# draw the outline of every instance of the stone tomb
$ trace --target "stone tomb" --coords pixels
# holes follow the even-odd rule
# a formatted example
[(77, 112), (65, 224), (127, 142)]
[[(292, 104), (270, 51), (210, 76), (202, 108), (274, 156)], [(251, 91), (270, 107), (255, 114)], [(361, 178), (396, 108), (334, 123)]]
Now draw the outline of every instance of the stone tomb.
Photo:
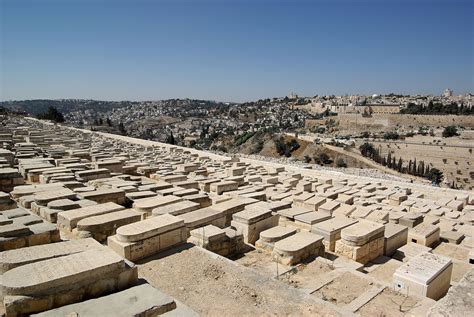
[(325, 221), (314, 224), (311, 228), (311, 232), (320, 235), (324, 237), (323, 243), (326, 249), (330, 251), (335, 251), (336, 241), (340, 239), (341, 235), (341, 230), (358, 222), (357, 220), (350, 218), (338, 216)]
[(171, 195), (165, 196), (159, 196), (141, 199), (136, 200), (133, 204), (133, 208), (137, 211), (143, 213), (145, 218), (151, 215), (153, 209), (163, 206), (166, 206), (177, 202), (182, 201), (182, 198)]
[(393, 285), (396, 290), (405, 294), (415, 295), (428, 297), (432, 299), (437, 300), (446, 294), (450, 286), (453, 264), (451, 259), (438, 255), (426, 252), (415, 257), (397, 269), (393, 276)]
[(27, 264), (9, 270), (3, 274), (0, 287), (4, 305), (7, 316), (26, 315), (81, 301), (88, 298), (92, 298), (124, 289), (136, 283), (138, 277), (136, 267), (131, 267), (120, 257), (103, 246), (99, 249), (92, 249), (81, 252)]
[(187, 240), (189, 242), (225, 257), (228, 257), (240, 253), (244, 248), (243, 235), (237, 232), (230, 227), (222, 229), (212, 225), (207, 225), (207, 226), (195, 229), (190, 232), (191, 237)]
[(219, 181), (221, 182), (212, 183), (210, 186), (210, 192), (217, 193), (215, 194), (219, 195), (225, 192), (230, 191), (237, 190), (239, 185), (237, 182), (233, 181)]
[(403, 262), (407, 262), (418, 255), (423, 253), (432, 251), (432, 248), (427, 247), (420, 244), (415, 243), (408, 241), (405, 245), (399, 248), (394, 252), (392, 256), (393, 258)]
[(255, 246), (257, 248), (265, 251), (272, 252), (276, 242), (281, 240), (294, 234), (297, 233), (297, 229), (293, 228), (286, 227), (280, 226), (274, 227), (261, 232), (259, 240), (256, 241)]
[(0, 251), (10, 250), (60, 241), (60, 234), (55, 225), (45, 222), (39, 217), (31, 214), (20, 208), (4, 211), (2, 211), (0, 221), (4, 223), (0, 227)]
[(142, 284), (122, 291), (120, 292), (100, 297), (96, 299), (92, 299), (79, 303), (68, 305), (31, 316), (42, 317), (71, 316), (111, 316), (118, 317), (141, 316), (155, 316), (164, 314), (171, 311), (173, 314), (177, 306), (173, 299), (148, 284)]
[(237, 230), (238, 232), (242, 232), (244, 237), (244, 241), (249, 244), (254, 244), (259, 238), (260, 233), (263, 231), (278, 225), (279, 215), (272, 215), (272, 210), (264, 207), (259, 208), (255, 207), (258, 203), (257, 204), (246, 207), (246, 209), (233, 215), (233, 219), (231, 222), (231, 226)]
[(33, 246), (25, 248), (6, 251), (0, 253), (0, 274), (2, 274), (9, 270), (19, 266), (52, 258), (54, 258), (81, 252), (93, 248), (103, 248), (103, 246), (95, 240), (91, 238), (87, 238), (85, 239), (73, 240), (41, 245)]
[(86, 199), (94, 201), (98, 203), (113, 202), (117, 204), (121, 205), (125, 204), (126, 198), (125, 193), (126, 192), (120, 189), (110, 188), (111, 189), (106, 188), (102, 188), (94, 191), (84, 192), (76, 195), (82, 199)]
[(390, 256), (394, 254), (396, 250), (403, 246), (407, 244), (408, 234), (408, 228), (404, 226), (397, 224), (389, 223), (385, 225), (384, 242), (384, 256)]
[(429, 247), (435, 243), (439, 241), (440, 235), (440, 230), (439, 226), (425, 223), (419, 225), (414, 228), (411, 228), (408, 232), (408, 239), (409, 241)]
[(328, 213), (321, 212), (317, 211), (319, 212), (311, 212), (298, 215), (297, 214), (294, 218), (294, 225), (302, 229), (309, 231), (311, 230), (311, 226), (317, 223), (331, 219), (331, 215)]
[(423, 222), (423, 216), (421, 213), (415, 212), (408, 212), (410, 213), (406, 213), (400, 218), (398, 223), (401, 225), (403, 225), (410, 228), (413, 228)]
[(275, 242), (272, 254), (273, 260), (284, 265), (295, 265), (309, 258), (317, 256), (324, 256), (325, 252), (323, 242), (323, 237), (309, 232), (300, 232)]
[(384, 225), (378, 223), (365, 220), (362, 220), (357, 223), (341, 230), (341, 240), (336, 241), (335, 252), (351, 259), (359, 263), (365, 264), (374, 259), (382, 255), (383, 255), (384, 243)]
[(108, 213), (125, 209), (124, 207), (112, 202), (107, 203), (99, 204), (81, 208), (69, 210), (58, 213), (57, 220), (57, 224), (60, 229), (70, 232), (77, 227), (77, 223), (81, 220), (90, 217), (101, 215)]
[(182, 200), (184, 201), (180, 201), (168, 205), (155, 208), (152, 211), (152, 216), (156, 216), (164, 214), (170, 214), (175, 216), (183, 214), (199, 209), (200, 205), (201, 204), (193, 202), (186, 200)]
[(184, 221), (175, 216), (169, 214), (165, 214), (156, 217), (152, 217), (147, 219), (120, 227), (116, 231), (116, 235), (108, 237), (108, 246), (117, 253), (128, 260), (135, 261), (156, 254), (169, 248), (186, 242), (188, 234)]
[(224, 212), (219, 210), (215, 210), (214, 206), (204, 208), (195, 210), (187, 213), (181, 214), (177, 216), (184, 221), (186, 228), (190, 231), (194, 229), (208, 225), (213, 225), (220, 228), (224, 228), (226, 225), (226, 216)]
[(132, 209), (126, 209), (86, 218), (81, 220), (77, 223), (77, 227), (74, 231), (77, 237), (91, 236), (99, 242), (105, 242), (108, 236), (114, 235), (116, 233), (116, 229), (122, 226), (142, 220), (142, 214)]

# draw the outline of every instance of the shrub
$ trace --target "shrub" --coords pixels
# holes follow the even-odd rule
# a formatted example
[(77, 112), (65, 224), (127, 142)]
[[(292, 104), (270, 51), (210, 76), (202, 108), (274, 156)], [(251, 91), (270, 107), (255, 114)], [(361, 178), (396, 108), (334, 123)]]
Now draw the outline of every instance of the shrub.
[(325, 153), (320, 153), (317, 158), (317, 161), (315, 158), (315, 161), (319, 162), (321, 164), (328, 164), (332, 163), (332, 161), (329, 156)]
[(399, 139), (399, 134), (396, 132), (386, 132), (383, 137), (386, 140), (395, 140)]
[(254, 146), (252, 150), (252, 154), (257, 154), (262, 151), (262, 150), (264, 146), (264, 142), (262, 140), (258, 140)]
[(348, 166), (347, 165), (345, 161), (344, 162), (343, 158), (339, 157), (336, 161), (336, 166), (340, 168), (344, 168)]
[(455, 126), (446, 126), (442, 133), (442, 136), (448, 138), (446, 137), (451, 137), (459, 135)]

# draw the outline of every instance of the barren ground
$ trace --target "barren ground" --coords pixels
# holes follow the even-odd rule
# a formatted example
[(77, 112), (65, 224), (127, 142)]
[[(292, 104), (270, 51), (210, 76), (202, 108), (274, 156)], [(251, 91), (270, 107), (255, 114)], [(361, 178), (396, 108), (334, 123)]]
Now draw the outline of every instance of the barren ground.
[(341, 275), (328, 284), (324, 286), (317, 291), (311, 294), (312, 295), (334, 304), (338, 306), (343, 306), (350, 303), (359, 296), (373, 284), (369, 281), (363, 279), (351, 273), (347, 272)]
[(180, 251), (150, 259), (138, 265), (139, 276), (147, 280), (150, 284), (182, 302), (200, 314), (210, 316), (221, 316), (306, 315), (339, 315), (338, 313), (310, 296), (281, 282), (259, 273), (251, 269), (240, 266), (220, 257), (215, 258), (210, 254), (190, 245)]
[(361, 308), (358, 312), (362, 316), (381, 316), (402, 317), (408, 315), (410, 315), (410, 311), (416, 306), (418, 301), (414, 298), (409, 296), (407, 297), (388, 288), (387, 288), (369, 302)]

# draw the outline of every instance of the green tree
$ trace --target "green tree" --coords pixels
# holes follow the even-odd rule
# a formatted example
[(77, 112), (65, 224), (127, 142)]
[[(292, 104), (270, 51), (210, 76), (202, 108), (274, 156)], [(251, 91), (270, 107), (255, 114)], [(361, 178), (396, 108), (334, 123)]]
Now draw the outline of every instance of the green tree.
[(176, 142), (172, 132), (171, 131), (169, 135), (167, 135), (165, 142), (166, 143), (174, 145), (176, 144)]
[(122, 121), (121, 121), (118, 126), (118, 127), (120, 134), (125, 135), (127, 135), (127, 132)]
[(372, 159), (375, 152), (375, 149), (373, 145), (374, 144), (368, 143), (367, 142), (363, 144), (359, 147), (359, 149), (362, 155), (366, 157), (371, 157)]
[(59, 123), (64, 122), (65, 120), (63, 114), (57, 110), (57, 108), (53, 106), (49, 106), (47, 111), (44, 113), (39, 114), (37, 117), (38, 119), (49, 120)]
[(444, 178), (444, 176), (442, 172), (438, 169), (437, 168), (433, 168), (431, 169), (430, 169), (426, 177), (426, 178), (430, 180), (433, 184), (438, 185), (441, 183)]
[(446, 138), (456, 136), (458, 135), (457, 128), (454, 126), (446, 126), (442, 133), (442, 136)]

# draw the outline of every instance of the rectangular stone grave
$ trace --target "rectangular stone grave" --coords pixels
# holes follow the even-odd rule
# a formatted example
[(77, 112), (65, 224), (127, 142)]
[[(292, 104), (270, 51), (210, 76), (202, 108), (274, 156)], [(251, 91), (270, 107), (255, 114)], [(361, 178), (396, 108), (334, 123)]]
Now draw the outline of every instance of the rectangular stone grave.
[(439, 226), (426, 223), (424, 223), (408, 230), (408, 240), (414, 243), (417, 243), (429, 247), (435, 243), (439, 241), (440, 235), (440, 230)]
[(357, 223), (341, 230), (341, 240), (336, 241), (335, 252), (359, 263), (365, 264), (375, 259), (383, 254), (384, 244), (384, 225), (378, 223), (365, 220), (362, 220)]
[(184, 200), (180, 197), (178, 197), (171, 195), (167, 196), (159, 196), (141, 199), (134, 201), (133, 206), (134, 209), (144, 214), (145, 218), (151, 215), (153, 209), (171, 204)]
[(32, 315), (36, 317), (77, 316), (112, 316), (117, 317), (140, 316), (155, 316), (165, 314), (168, 312), (173, 312), (176, 308), (176, 304), (174, 300), (165, 294), (148, 284), (142, 284), (122, 291), (120, 292), (100, 297), (96, 299), (92, 299), (79, 303), (68, 305), (41, 313)]
[(210, 186), (210, 192), (216, 193), (218, 195), (228, 191), (237, 190), (238, 186), (238, 183), (234, 181), (219, 181), (221, 182), (213, 183)]
[(280, 226), (276, 226), (269, 229), (260, 232), (259, 239), (255, 243), (255, 247), (264, 251), (268, 252), (272, 252), (274, 247), (275, 242), (279, 241), (296, 233), (298, 229)]
[(271, 209), (259, 208), (246, 208), (245, 210), (237, 213), (233, 215), (233, 219), (231, 222), (231, 226), (237, 230), (238, 232), (242, 232), (244, 237), (244, 241), (249, 244), (254, 244), (259, 238), (261, 232), (278, 225), (279, 215), (273, 215)]
[(0, 287), (7, 316), (24, 315), (48, 310), (60, 306), (82, 301), (87, 298), (96, 297), (124, 289), (136, 283), (137, 279), (137, 272), (136, 267), (129, 267), (123, 259), (106, 248), (92, 249), (81, 252), (27, 264), (11, 269), (3, 274)]
[(408, 228), (404, 226), (396, 224), (389, 223), (385, 224), (384, 243), (384, 256), (392, 256), (396, 250), (403, 246), (407, 244), (408, 236)]
[(178, 215), (193, 211), (199, 209), (200, 205), (199, 203), (191, 202), (192, 201), (182, 200), (184, 201), (180, 201), (164, 206), (158, 207), (152, 210), (152, 216), (156, 216), (168, 213), (169, 214), (177, 216)]
[(226, 215), (223, 211), (215, 209), (214, 206), (199, 209), (186, 213), (176, 216), (183, 220), (185, 224), (189, 231), (201, 227), (208, 225), (213, 225), (220, 228), (224, 228), (226, 225)]
[(274, 247), (272, 253), (273, 260), (284, 265), (295, 265), (309, 258), (319, 256), (324, 256), (325, 252), (323, 242), (323, 237), (309, 232), (300, 232), (280, 240), (274, 243)]
[(203, 227), (195, 229), (190, 232), (190, 237), (187, 241), (215, 253), (226, 257), (238, 254), (244, 249), (243, 235), (238, 233), (230, 228), (222, 229), (212, 225), (208, 225)]
[(153, 217), (137, 222), (123, 226), (117, 229), (116, 235), (108, 237), (108, 246), (120, 255), (131, 261), (136, 261), (155, 254), (170, 248), (186, 242), (188, 235), (184, 220), (168, 214)]
[(42, 261), (47, 259), (54, 258), (76, 253), (82, 252), (91, 248), (103, 248), (103, 246), (95, 240), (91, 238), (87, 238), (85, 239), (73, 240), (42, 245), (33, 246), (25, 248), (6, 251), (0, 253), (0, 273), (2, 274), (7, 271), (16, 267), (35, 262)]
[(58, 214), (57, 218), (57, 222), (58, 228), (71, 232), (76, 227), (78, 222), (83, 219), (108, 213), (125, 209), (124, 207), (115, 203), (111, 202), (81, 208), (64, 211)]
[(330, 251), (335, 251), (336, 241), (340, 239), (341, 235), (341, 230), (358, 222), (359, 221), (354, 219), (343, 217), (334, 217), (334, 218), (321, 222), (314, 224), (311, 228), (311, 232), (320, 235), (324, 237), (323, 243), (326, 249)]
[(103, 188), (105, 189), (98, 189), (94, 191), (79, 193), (76, 195), (82, 199), (86, 199), (94, 201), (100, 203), (112, 202), (120, 205), (124, 204), (126, 199), (124, 190), (111, 188), (109, 189)]
[(132, 209), (128, 209), (124, 210), (121, 210), (96, 216), (89, 217), (81, 220), (77, 223), (77, 231), (73, 232), (79, 237), (92, 235), (91, 236), (95, 239), (100, 242), (106, 241), (107, 237), (115, 234), (117, 229), (122, 226), (142, 220), (142, 214)]
[(446, 294), (450, 286), (453, 264), (451, 259), (438, 255), (427, 252), (419, 255), (411, 259), (396, 270), (393, 276), (393, 285), (396, 290), (404, 294), (423, 296), (428, 297), (432, 299), (437, 300)]

